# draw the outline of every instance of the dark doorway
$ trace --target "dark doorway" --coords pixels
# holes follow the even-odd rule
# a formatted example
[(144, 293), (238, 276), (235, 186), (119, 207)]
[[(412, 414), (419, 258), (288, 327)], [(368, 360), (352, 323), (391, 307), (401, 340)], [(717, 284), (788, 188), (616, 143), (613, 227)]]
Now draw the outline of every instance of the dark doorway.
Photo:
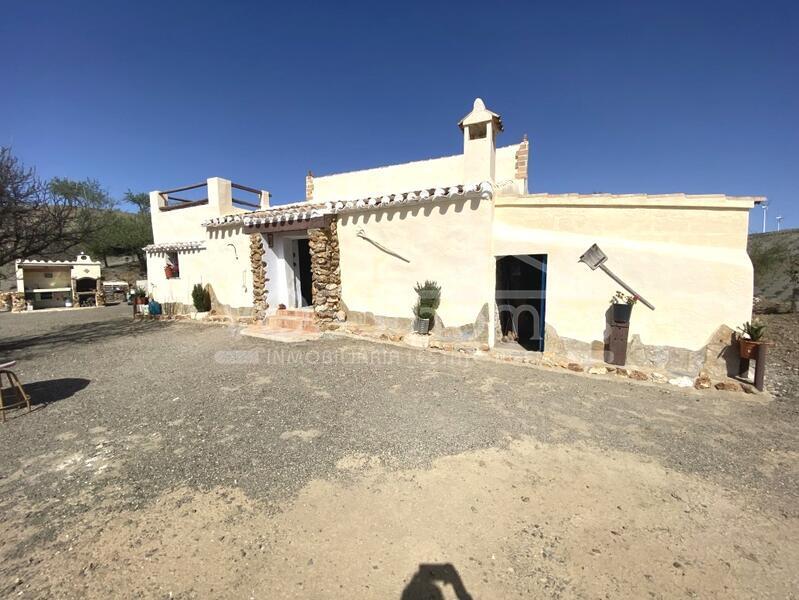
[(300, 285), (300, 291), (302, 298), (302, 302), (298, 303), (301, 306), (308, 306), (312, 305), (312, 282), (311, 259), (308, 239), (299, 239), (297, 242), (297, 263)]
[(516, 342), (527, 350), (544, 352), (547, 255), (514, 255), (510, 256), (497, 257), (496, 266), (496, 297), (503, 342)]

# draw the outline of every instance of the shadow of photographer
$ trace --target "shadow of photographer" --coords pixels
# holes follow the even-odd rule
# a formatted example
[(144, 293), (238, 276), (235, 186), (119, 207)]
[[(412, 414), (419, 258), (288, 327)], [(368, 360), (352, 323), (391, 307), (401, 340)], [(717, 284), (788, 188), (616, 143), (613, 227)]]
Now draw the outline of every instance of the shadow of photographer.
[(451, 585), (458, 600), (473, 600), (462, 581), (460, 576), (454, 566), (448, 562), (440, 564), (420, 564), (418, 569), (403, 591), (400, 600), (445, 600), (440, 585)]

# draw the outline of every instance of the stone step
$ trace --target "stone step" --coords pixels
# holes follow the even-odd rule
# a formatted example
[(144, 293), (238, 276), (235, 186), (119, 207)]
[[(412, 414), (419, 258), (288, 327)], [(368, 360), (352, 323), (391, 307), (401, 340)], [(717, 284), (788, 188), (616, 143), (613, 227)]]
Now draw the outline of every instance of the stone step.
[(290, 316), (274, 315), (267, 317), (265, 327), (276, 329), (285, 329), (312, 332), (320, 331), (315, 322), (312, 314), (308, 315), (296, 316)]
[(302, 317), (309, 316), (313, 319), (314, 313), (313, 308), (303, 308), (299, 309), (277, 309), (275, 314), (278, 316), (291, 316)]
[(308, 341), (319, 339), (321, 336), (321, 332), (310, 332), (293, 329), (288, 329), (268, 327), (261, 325), (252, 325), (240, 331), (243, 336), (253, 337), (273, 341), (285, 343), (292, 343)]

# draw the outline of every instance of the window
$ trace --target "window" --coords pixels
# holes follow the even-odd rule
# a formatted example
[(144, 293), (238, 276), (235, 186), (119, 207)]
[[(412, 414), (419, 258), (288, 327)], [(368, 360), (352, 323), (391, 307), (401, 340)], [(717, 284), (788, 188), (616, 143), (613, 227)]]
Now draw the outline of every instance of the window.
[(51, 272), (45, 272), (44, 274), (44, 278), (51, 279), (53, 278), (53, 273)]
[(179, 278), (179, 267), (178, 252), (167, 252), (165, 268), (165, 274), (167, 279)]
[(43, 292), (41, 293), (40, 294), (40, 300), (52, 300), (53, 298), (53, 293), (51, 292)]

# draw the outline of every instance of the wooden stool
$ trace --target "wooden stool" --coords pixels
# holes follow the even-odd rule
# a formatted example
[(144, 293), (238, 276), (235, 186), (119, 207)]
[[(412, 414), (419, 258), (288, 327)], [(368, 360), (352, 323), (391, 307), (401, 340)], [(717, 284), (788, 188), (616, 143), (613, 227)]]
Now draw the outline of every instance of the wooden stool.
[[(31, 410), (30, 399), (29, 395), (25, 392), (16, 374), (8, 368), (15, 366), (16, 361), (4, 361), (0, 360), (0, 413), (2, 413), (2, 421), (6, 422), (6, 410), (21, 407), (26, 405), (29, 413)], [(16, 400), (13, 404), (5, 404), (5, 395), (6, 389), (13, 390)], [(2, 384), (2, 377), (4, 374), (7, 378), (9, 387), (5, 389)]]

